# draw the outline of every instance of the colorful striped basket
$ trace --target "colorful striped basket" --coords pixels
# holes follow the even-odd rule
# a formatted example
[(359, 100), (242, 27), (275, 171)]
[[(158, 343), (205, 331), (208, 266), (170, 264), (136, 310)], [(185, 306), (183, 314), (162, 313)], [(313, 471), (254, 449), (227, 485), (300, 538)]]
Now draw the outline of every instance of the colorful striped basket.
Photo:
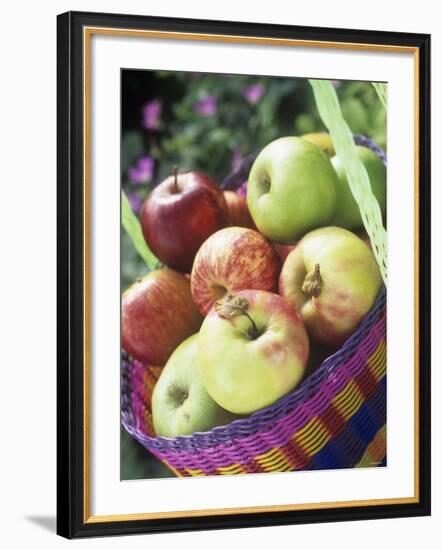
[[(338, 351), (324, 360), (321, 365), (294, 390), (272, 405), (224, 426), (216, 427), (207, 432), (172, 438), (154, 436), (150, 403), (152, 391), (161, 369), (143, 366), (123, 352), (121, 364), (122, 382), (121, 403), (122, 423), (127, 432), (179, 476), (191, 476), (272, 472), (382, 466), (386, 464), (386, 291), (382, 289), (373, 307), (355, 332)], [(355, 142), (369, 146), (385, 161), (384, 153), (367, 138), (355, 135)]]

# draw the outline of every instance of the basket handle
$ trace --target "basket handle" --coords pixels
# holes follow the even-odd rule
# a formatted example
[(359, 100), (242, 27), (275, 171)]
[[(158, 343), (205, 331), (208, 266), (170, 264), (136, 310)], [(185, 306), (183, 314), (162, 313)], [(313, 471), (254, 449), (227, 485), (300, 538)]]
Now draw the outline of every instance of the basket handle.
[(357, 154), (354, 144), (354, 137), (347, 123), (344, 119), (336, 91), (329, 80), (310, 80), (319, 114), (331, 137), (336, 152), (344, 167), (351, 192), (359, 208), (364, 226), (369, 236), (374, 254), (379, 266), (384, 283), (387, 284), (387, 235), (382, 220), (382, 213), (377, 200), (372, 191), (370, 181), (366, 169)]

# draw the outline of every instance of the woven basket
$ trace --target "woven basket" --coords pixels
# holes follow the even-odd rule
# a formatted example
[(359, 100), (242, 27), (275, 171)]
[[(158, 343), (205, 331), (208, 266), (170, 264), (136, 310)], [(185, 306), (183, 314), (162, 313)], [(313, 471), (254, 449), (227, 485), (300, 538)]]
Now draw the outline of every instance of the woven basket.
[[(121, 401), (122, 423), (127, 432), (179, 476), (255, 473), (379, 466), (386, 464), (386, 291), (382, 288), (373, 307), (358, 328), (339, 350), (328, 358), (294, 390), (273, 404), (250, 415), (206, 432), (172, 438), (155, 436), (152, 425), (151, 407), (151, 393), (162, 369), (147, 367), (122, 352), (122, 386)], [(367, 138), (355, 135), (355, 142), (373, 149), (386, 163), (384, 152)], [(240, 182), (242, 175), (239, 171), (234, 179), (231, 175), (223, 183), (224, 188), (235, 188), (234, 181)]]

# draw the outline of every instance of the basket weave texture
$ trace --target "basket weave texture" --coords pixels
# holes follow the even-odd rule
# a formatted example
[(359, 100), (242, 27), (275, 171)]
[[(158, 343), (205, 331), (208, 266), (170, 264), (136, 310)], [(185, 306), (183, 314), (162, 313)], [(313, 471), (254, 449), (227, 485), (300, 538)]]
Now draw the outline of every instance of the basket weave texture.
[[(121, 413), (123, 426), (135, 439), (179, 476), (191, 476), (347, 468), (381, 466), (386, 464), (386, 291), (382, 288), (374, 305), (358, 328), (339, 350), (328, 358), (294, 390), (270, 406), (256, 412), (246, 418), (237, 419), (228, 425), (216, 427), (207, 432), (172, 438), (155, 436), (152, 425), (151, 394), (161, 371), (159, 367), (148, 367), (132, 359), (123, 351), (121, 365)], [(382, 151), (363, 136), (355, 136), (355, 141), (363, 141), (385, 161)]]

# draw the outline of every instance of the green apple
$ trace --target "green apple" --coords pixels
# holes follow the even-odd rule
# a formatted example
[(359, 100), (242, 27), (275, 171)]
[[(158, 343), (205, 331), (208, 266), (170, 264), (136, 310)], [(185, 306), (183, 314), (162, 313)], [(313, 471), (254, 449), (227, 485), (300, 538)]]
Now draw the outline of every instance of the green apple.
[(301, 136), (301, 138), (312, 143), (316, 145), (329, 156), (329, 159), (335, 155), (335, 152), (332, 140), (329, 134), (325, 132), (314, 132), (312, 133), (308, 133)]
[(158, 436), (175, 437), (181, 435), (188, 435), (194, 432), (201, 432), (209, 430), (215, 426), (228, 424), (236, 417), (223, 409), (210, 397), (203, 384), (201, 375), (196, 362), (196, 346), (198, 334), (194, 334), (181, 343), (172, 354), (161, 373), (152, 395), (152, 413), (155, 432)]
[(328, 224), (335, 212), (337, 176), (327, 155), (315, 145), (299, 137), (284, 137), (273, 141), (260, 152), (253, 165), (249, 177), (247, 195), (248, 206), (254, 222), (260, 232), (272, 241), (284, 244), (291, 244), (308, 231)]
[(304, 320), (312, 340), (318, 343), (335, 347), (341, 346), (354, 331), (371, 308), (382, 285), (380, 270), (370, 247), (355, 234), (341, 227), (325, 227), (310, 232), (303, 237), (286, 259), (280, 274), (279, 292), (300, 314)]
[(309, 339), (303, 322), (296, 310), (277, 294), (260, 290), (246, 290), (228, 296), (216, 303), (206, 317), (200, 330), (197, 346), (197, 359), (205, 387), (214, 400), (227, 410), (237, 414), (249, 414), (273, 403), (296, 387), (303, 377), (308, 359), (309, 351)]
[[(338, 177), (337, 192), (337, 208), (331, 224), (353, 230), (358, 230), (363, 228), (363, 224), (359, 208), (352, 194), (343, 165), (338, 156), (334, 156), (331, 161)], [(372, 151), (366, 147), (358, 146), (356, 147), (359, 158), (365, 167), (368, 174), (371, 185), (372, 191), (378, 202), (383, 216), (385, 216), (386, 204), (386, 168), (382, 160)]]

